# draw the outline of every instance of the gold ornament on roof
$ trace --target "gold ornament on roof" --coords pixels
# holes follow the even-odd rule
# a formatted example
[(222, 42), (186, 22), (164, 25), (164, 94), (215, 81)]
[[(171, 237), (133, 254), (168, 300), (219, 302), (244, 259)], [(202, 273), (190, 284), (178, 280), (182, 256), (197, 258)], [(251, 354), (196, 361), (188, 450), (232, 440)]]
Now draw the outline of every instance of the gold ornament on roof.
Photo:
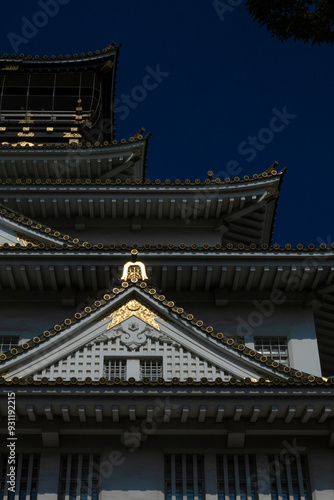
[(5, 65), (1, 67), (1, 70), (12, 71), (17, 71), (19, 69), (19, 65)]
[(17, 136), (18, 135), (20, 137), (34, 137), (35, 134), (32, 132), (18, 132)]
[(45, 145), (43, 144), (36, 144), (24, 141), (16, 143), (2, 142), (1, 145), (9, 145), (15, 147), (20, 146), (25, 147), (23, 146), (28, 146), (32, 147), (36, 146), (41, 147)]
[(27, 246), (30, 243), (34, 245), (38, 245), (39, 243), (39, 242), (29, 237), (23, 235), (19, 233), (16, 233), (16, 238), (19, 243), (23, 243), (23, 246)]
[(140, 319), (157, 330), (161, 331), (159, 325), (155, 320), (157, 318), (162, 319), (156, 313), (152, 311), (147, 307), (135, 299), (132, 299), (122, 306), (107, 316), (103, 317), (101, 321), (108, 319), (112, 319), (112, 322), (108, 324), (107, 331), (131, 317), (134, 316)]
[(142, 262), (136, 261), (136, 259), (138, 252), (135, 248), (131, 252), (133, 260), (131, 263), (131, 261), (126, 263), (123, 268), (123, 273), (121, 278), (124, 282), (130, 280), (133, 282), (140, 280), (144, 280), (148, 279), (145, 266)]

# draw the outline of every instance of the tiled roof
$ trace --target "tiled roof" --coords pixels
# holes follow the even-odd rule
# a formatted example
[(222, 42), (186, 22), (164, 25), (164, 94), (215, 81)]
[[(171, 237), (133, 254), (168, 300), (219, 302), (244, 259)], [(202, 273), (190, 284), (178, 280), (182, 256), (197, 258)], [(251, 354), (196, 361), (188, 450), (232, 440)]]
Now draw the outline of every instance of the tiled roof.
[(244, 357), (254, 359), (259, 365), (259, 369), (261, 372), (261, 366), (271, 368), (283, 377), (289, 376), (294, 384), (296, 378), (304, 383), (312, 383), (316, 382), (316, 377), (304, 373), (282, 364), (250, 348), (230, 337), (226, 337), (223, 333), (218, 331), (209, 325), (205, 325), (203, 321), (194, 317), (193, 314), (186, 313), (182, 307), (177, 307), (173, 301), (168, 301), (165, 296), (158, 293), (156, 289), (152, 288), (145, 282), (134, 279), (132, 282), (125, 281), (118, 287), (113, 288), (110, 293), (104, 294), (102, 300), (95, 300), (93, 304), (87, 306), (80, 312), (76, 312), (73, 317), (65, 319), (62, 323), (55, 325), (49, 330), (45, 331), (40, 335), (0, 355), (0, 363), (13, 358), (37, 346), (51, 337), (59, 334), (67, 329), (72, 325), (79, 322), (99, 309), (112, 301), (130, 287), (139, 288), (150, 296), (167, 310), (173, 312), (192, 327), (201, 332), (201, 334), (215, 339), (225, 346), (226, 349), (234, 350)]
[[(52, 237), (59, 241), (74, 245), (75, 244), (83, 245), (83, 242), (77, 238), (72, 238), (71, 236), (61, 233), (34, 220), (19, 213), (0, 204), (0, 215), (5, 218), (9, 220), (14, 222), (20, 226), (25, 230), (30, 229), (33, 237), (33, 233), (38, 234), (45, 236)], [(36, 242), (36, 244), (30, 243), (26, 244), (29, 246), (22, 247), (19, 243), (14, 245), (10, 245), (7, 243), (0, 245), (0, 248), (9, 248), (6, 246), (4, 247), (3, 245), (7, 245), (13, 248), (19, 249), (26, 248), (36, 247), (40, 249), (45, 248), (45, 244), (43, 243)], [(57, 246), (55, 242), (50, 244)], [(51, 248), (50, 245), (46, 245)]]
[[(41, 185), (97, 185), (132, 185), (159, 186), (169, 186), (173, 187), (178, 186), (203, 186), (244, 184), (251, 182), (274, 177), (280, 176), (288, 171), (285, 167), (281, 172), (272, 171), (271, 173), (254, 174), (251, 178), (247, 175), (242, 178), (236, 177), (233, 179), (226, 178), (222, 180), (218, 178), (216, 179), (202, 181), (197, 178), (194, 182), (187, 178), (184, 182), (179, 179), (172, 181), (169, 179), (162, 181), (159, 178), (154, 181), (147, 179), (143, 182), (139, 179), (132, 181), (129, 178), (124, 181), (120, 179), (113, 180), (109, 179), (104, 180), (98, 179), (95, 180), (90, 178), (84, 179), (65, 179), (67, 180), (57, 179), (55, 182), (50, 179), (0, 179), (0, 184)], [(127, 142), (124, 138), (120, 143), (113, 141), (113, 145), (128, 144), (134, 141), (143, 139), (144, 137), (140, 136), (136, 138), (130, 138)], [(31, 149), (28, 145), (20, 149)], [(63, 149), (58, 144), (55, 149)], [(95, 147), (101, 147), (100, 144), (95, 143)], [(78, 147), (78, 145), (70, 145), (67, 147)], [(45, 145), (46, 150), (50, 148), (50, 145)], [(11, 146), (3, 146), (3, 149), (7, 149)], [(104, 143), (103, 146), (111, 145), (108, 143)], [(149, 133), (145, 139), (150, 137)], [(86, 147), (92, 148), (86, 144)], [(79, 146), (82, 147), (84, 150), (85, 146)]]
[(152, 134), (150, 133), (145, 136), (145, 137), (140, 134), (136, 137), (131, 137), (127, 139), (122, 138), (119, 142), (115, 138), (112, 142), (106, 141), (102, 143), (98, 142), (92, 143), (89, 142), (85, 143), (74, 143), (70, 144), (66, 143), (57, 143), (53, 144), (49, 143), (41, 144), (28, 144), (24, 145), (16, 144), (15, 146), (11, 144), (0, 144), (0, 149), (5, 150), (25, 151), (34, 150), (58, 150), (71, 149), (75, 150), (80, 149), (80, 150), (85, 149), (89, 150), (94, 149), (109, 148), (113, 146), (118, 146), (138, 142), (144, 139), (149, 139)]
[(42, 55), (44, 56), (36, 55), (35, 56), (29, 55), (25, 56), (24, 54), (7, 54), (7, 53), (0, 55), (0, 60), (34, 61), (43, 62), (43, 61), (48, 62), (68, 60), (70, 61), (90, 58), (92, 59), (110, 54), (114, 54), (116, 50), (121, 46), (115, 46), (115, 40), (111, 44), (101, 50), (97, 50), (94, 52), (83, 53), (70, 55), (71, 54), (61, 55), (56, 56), (56, 55), (47, 56), (49, 55)]
[(7, 380), (3, 377), (0, 377), (0, 385), (11, 386), (101, 386), (128, 387), (188, 387), (193, 386), (220, 387), (252, 387), (256, 386), (271, 387), (296, 387), (301, 388), (305, 386), (311, 386), (334, 387), (334, 379), (327, 379), (320, 377), (307, 376), (297, 380), (291, 377), (284, 381), (277, 377), (272, 380), (268, 380), (261, 376), (256, 382), (248, 378), (239, 381), (233, 377), (228, 381), (224, 381), (220, 378), (216, 378), (214, 381), (210, 381), (206, 378), (201, 378), (199, 381), (188, 377), (185, 381), (181, 381), (176, 377), (169, 381), (160, 378), (156, 381), (152, 381), (147, 378), (139, 381), (132, 378), (126, 381), (122, 381), (116, 378), (112, 381), (108, 381), (104, 378), (94, 381), (88, 377), (85, 380), (81, 381), (73, 377), (69, 380), (63, 380), (60, 376), (53, 380), (49, 380), (46, 376), (39, 380), (34, 380), (32, 376), (22, 379), (15, 377), (11, 380)]
[[(37, 245), (29, 244), (26, 248), (6, 243), (0, 245), (0, 249), (11, 251), (28, 249), (39, 253), (42, 249), (44, 253), (49, 250), (63, 252), (63, 251), (104, 252), (118, 252), (122, 253), (131, 251), (131, 249), (138, 249), (141, 253), (150, 252), (184, 253), (190, 252), (194, 255), (197, 253), (214, 253), (218, 255), (226, 253), (247, 253), (260, 252), (264, 254), (277, 252), (282, 253), (309, 253), (334, 251), (334, 242), (328, 247), (324, 242), (317, 246), (312, 243), (306, 246), (299, 244), (293, 246), (289, 243), (283, 246), (276, 243), (270, 246), (265, 243), (261, 245), (251, 243), (250, 245), (229, 243), (225, 245), (218, 244), (212, 245), (205, 243), (201, 245), (194, 243), (190, 245), (183, 244), (175, 245), (173, 243), (165, 244), (160, 243), (154, 244), (147, 243), (143, 245), (134, 244), (130, 245), (125, 243), (120, 245), (99, 243), (93, 244), (89, 242), (83, 242), (74, 237), (74, 239), (67, 235), (63, 235), (57, 231), (51, 230), (48, 235), (54, 236), (61, 240), (65, 240), (65, 243), (53, 244), (49, 244), (40, 243)], [(26, 217), (26, 225), (30, 225), (33, 229), (38, 228), (34, 225), (45, 227), (37, 223)], [(10, 216), (11, 213), (18, 217), (20, 215), (10, 209), (7, 209), (8, 217), (15, 220), (14, 216)], [(67, 243), (74, 243), (70, 248)], [(42, 233), (44, 229), (39, 229)]]

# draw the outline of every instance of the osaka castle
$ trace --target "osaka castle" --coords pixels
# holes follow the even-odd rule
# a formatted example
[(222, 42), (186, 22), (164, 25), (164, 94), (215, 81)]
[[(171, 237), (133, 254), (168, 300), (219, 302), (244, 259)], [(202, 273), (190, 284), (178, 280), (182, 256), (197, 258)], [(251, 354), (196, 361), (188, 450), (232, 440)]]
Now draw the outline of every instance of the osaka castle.
[(216, 179), (208, 164), (202, 179), (149, 181), (146, 171), (149, 137), (142, 128), (127, 139), (116, 140), (114, 112), (116, 75), (119, 47), (114, 43), (99, 52), (52, 57), (4, 55), (0, 57), (0, 385), (1, 397), (0, 500), (329, 500), (334, 498), (334, 329), (334, 247), (326, 243), (283, 247), (273, 243), (273, 231), (280, 190), (287, 171), (275, 164), (258, 169), (252, 177)]

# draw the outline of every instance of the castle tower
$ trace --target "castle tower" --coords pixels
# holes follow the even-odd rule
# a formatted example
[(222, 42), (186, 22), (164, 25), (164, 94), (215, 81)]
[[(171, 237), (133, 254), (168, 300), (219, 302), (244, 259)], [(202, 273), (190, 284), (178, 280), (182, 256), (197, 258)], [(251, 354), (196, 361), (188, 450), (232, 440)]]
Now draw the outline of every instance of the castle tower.
[(279, 169), (277, 163), (250, 178), (217, 179), (209, 169), (206, 180), (149, 180), (145, 172), (149, 135), (143, 136), (144, 129), (118, 142), (115, 137), (114, 108), (118, 48), (113, 44), (100, 52), (62, 57), (0, 57), (0, 324), (1, 350), (0, 357), (1, 411), (0, 500), (25, 499), (49, 500), (166, 500), (275, 499), (328, 500), (334, 492), (332, 346), (334, 251), (327, 244), (291, 247), (273, 244), (273, 231), (280, 189), (286, 169)]

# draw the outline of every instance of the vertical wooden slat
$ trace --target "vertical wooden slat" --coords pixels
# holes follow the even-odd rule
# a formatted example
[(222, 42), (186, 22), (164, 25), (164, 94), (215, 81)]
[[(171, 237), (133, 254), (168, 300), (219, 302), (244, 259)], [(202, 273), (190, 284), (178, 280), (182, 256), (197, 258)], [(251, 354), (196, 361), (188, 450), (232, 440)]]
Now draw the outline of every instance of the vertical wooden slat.
[(223, 461), (224, 479), (224, 485), (225, 495), (225, 499), (228, 499), (229, 497), (229, 487), (228, 468), (227, 457), (225, 454), (223, 457)]
[(294, 500), (293, 496), (293, 492), (292, 479), (290, 465), (290, 457), (288, 456), (285, 457), (285, 462), (287, 474), (288, 488), (289, 500)]
[(276, 477), (277, 489), (279, 500), (282, 500), (282, 491), (280, 475), (279, 464), (279, 459), (277, 454), (274, 455), (275, 463), (275, 473)]
[(244, 458), (245, 459), (245, 463), (246, 481), (246, 488), (247, 500), (252, 500), (251, 495), (251, 477), (249, 460), (249, 456), (247, 453)]
[(240, 500), (240, 481), (239, 470), (238, 455), (234, 455), (233, 460), (234, 458), (234, 472), (235, 484), (236, 496), (236, 500)]
[(77, 500), (80, 500), (81, 494), (81, 488), (82, 470), (82, 454), (79, 454), (78, 459), (78, 467), (76, 481), (77, 479), (77, 487), (76, 494)]
[(87, 487), (87, 500), (92, 500), (92, 496), (93, 480), (94, 475), (93, 464), (93, 454), (89, 454), (89, 466), (88, 470)]
[(296, 458), (297, 464), (297, 468), (298, 480), (300, 496), (300, 500), (305, 500), (304, 489), (303, 479), (301, 462), (299, 454), (297, 454)]
[(27, 483), (26, 491), (27, 493), (25, 499), (28, 500), (30, 500), (30, 495), (32, 479), (33, 465), (34, 455), (30, 453), (29, 458), (28, 472)]
[[(23, 454), (19, 454), (17, 467), (16, 476), (15, 495), (15, 500), (19, 500), (20, 486), (21, 479), (22, 473), (22, 468)], [(9, 463), (7, 466), (7, 473), (9, 473)], [(8, 482), (7, 485), (7, 494), (9, 497), (8, 492)], [(10, 476), (6, 476), (6, 478), (8, 477)]]
[(65, 494), (65, 500), (69, 500), (70, 483), (71, 475), (71, 470), (72, 456), (70, 453), (67, 457), (66, 477)]
[(186, 455), (182, 455), (182, 490), (183, 500), (187, 500), (187, 472)]
[(173, 453), (171, 456), (171, 480), (172, 500), (176, 500), (176, 487), (175, 468), (175, 456)]
[(197, 455), (194, 455), (193, 458), (193, 478), (194, 484), (193, 482), (194, 490), (194, 500), (198, 500), (198, 471), (197, 466), (198, 462), (197, 459)]

